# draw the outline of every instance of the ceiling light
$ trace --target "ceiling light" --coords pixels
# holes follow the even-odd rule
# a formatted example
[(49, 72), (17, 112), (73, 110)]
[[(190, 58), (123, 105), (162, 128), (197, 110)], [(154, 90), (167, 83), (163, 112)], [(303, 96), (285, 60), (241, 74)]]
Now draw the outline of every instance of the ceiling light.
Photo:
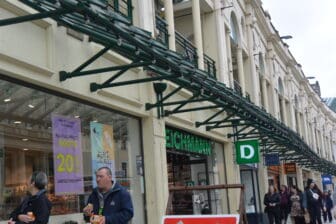
[(23, 122), (19, 121), (14, 121), (14, 124), (21, 124)]
[(80, 116), (78, 115), (73, 116), (76, 118), (80, 118)]
[(28, 151), (30, 149), (26, 148), (23, 148), (24, 151)]
[(22, 141), (28, 141), (30, 139), (24, 138), (23, 137)]
[(35, 106), (31, 104), (29, 104), (28, 107), (33, 109)]
[(11, 98), (8, 98), (4, 99), (4, 102), (10, 102), (11, 100)]

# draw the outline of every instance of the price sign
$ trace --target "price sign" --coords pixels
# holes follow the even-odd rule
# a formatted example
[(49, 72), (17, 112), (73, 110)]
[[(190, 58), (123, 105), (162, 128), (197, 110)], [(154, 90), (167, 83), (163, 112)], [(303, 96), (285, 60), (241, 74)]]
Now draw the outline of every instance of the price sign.
[(54, 157), (55, 177), (55, 195), (72, 194), (74, 193), (79, 194), (83, 193), (84, 186), (83, 177), (82, 159), (81, 138), (81, 131), (80, 120), (75, 118), (69, 118), (57, 115), (53, 115), (52, 120), (53, 144)]

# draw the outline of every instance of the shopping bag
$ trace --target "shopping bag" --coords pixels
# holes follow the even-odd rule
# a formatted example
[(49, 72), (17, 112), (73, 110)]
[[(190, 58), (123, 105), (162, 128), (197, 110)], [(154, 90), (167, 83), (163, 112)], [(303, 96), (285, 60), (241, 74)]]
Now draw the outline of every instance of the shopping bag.
[(304, 215), (304, 219), (306, 224), (309, 224), (310, 222), (310, 216), (308, 212), (305, 212)]

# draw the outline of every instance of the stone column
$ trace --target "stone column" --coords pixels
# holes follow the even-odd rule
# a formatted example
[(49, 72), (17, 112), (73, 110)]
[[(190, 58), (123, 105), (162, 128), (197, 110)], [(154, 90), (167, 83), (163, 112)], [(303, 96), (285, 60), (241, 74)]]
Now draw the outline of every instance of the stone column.
[(299, 166), (296, 165), (296, 171), (297, 181), (297, 185), (299, 189), (304, 189), (303, 183), (303, 179), (302, 170)]
[(264, 104), (264, 106), (267, 112), (269, 112), (268, 98), (267, 89), (267, 85), (265, 77), (262, 77), (262, 96)]
[(254, 15), (251, 13), (252, 9), (250, 12), (250, 14), (247, 26), (246, 25), (247, 30), (248, 44), (249, 51), (250, 73), (253, 87), (252, 90), (252, 101), (255, 102), (256, 105), (260, 105), (258, 94), (259, 84), (259, 78), (257, 74), (255, 62), (254, 58), (253, 45), (253, 34), (254, 22), (252, 16)]
[(165, 14), (165, 19), (167, 23), (168, 27), (169, 43), (169, 49), (173, 51), (176, 51), (175, 34), (174, 16), (173, 1), (171, 0), (166, 0), (165, 2), (164, 0)]
[(283, 123), (287, 124), (288, 125), (287, 119), (287, 115), (286, 104), (284, 97), (282, 97), (281, 100), (281, 105), (283, 117)]
[(226, 84), (228, 86), (230, 86), (230, 77), (229, 67), (227, 59), (228, 58), (227, 47), (230, 42), (227, 42), (225, 25), (224, 24), (224, 20), (222, 14), (221, 6), (220, 1), (216, 1), (214, 2), (215, 6), (215, 11), (216, 15), (215, 16), (216, 20), (217, 36), (218, 56), (218, 73), (219, 81)]
[(289, 107), (290, 111), (291, 127), (294, 131), (296, 127), (295, 116), (295, 110), (292, 102), (290, 100)]
[(200, 0), (192, 0), (192, 9), (193, 25), (195, 45), (196, 45), (198, 58), (198, 65), (199, 69), (204, 70), (204, 66), (203, 49), (202, 36), (201, 19), (200, 4)]
[(245, 83), (244, 70), (243, 61), (242, 48), (238, 47), (237, 48), (236, 54), (237, 58), (238, 70), (238, 79), (240, 80), (238, 80), (240, 84), (242, 90), (242, 94), (245, 95), (246, 92)]
[(234, 87), (233, 74), (233, 67), (232, 62), (231, 47), (230, 32), (231, 31), (227, 30), (226, 34), (226, 38), (227, 54), (227, 59), (229, 59), (228, 63), (229, 77), (229, 81), (228, 85), (232, 88)]
[(165, 215), (169, 195), (168, 188), (167, 165), (165, 142), (165, 124), (163, 119), (159, 120), (153, 116), (147, 118), (143, 118), (142, 127), (144, 151), (144, 168), (146, 176), (146, 199), (148, 219), (148, 223), (161, 223), (162, 216)]

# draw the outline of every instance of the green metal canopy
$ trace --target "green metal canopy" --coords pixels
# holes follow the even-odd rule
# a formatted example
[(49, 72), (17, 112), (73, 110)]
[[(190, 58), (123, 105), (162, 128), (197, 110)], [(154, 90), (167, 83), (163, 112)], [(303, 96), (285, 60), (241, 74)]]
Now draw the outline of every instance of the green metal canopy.
[[(203, 121), (196, 122), (196, 127), (205, 126), (207, 131), (218, 128), (232, 127), (234, 133), (227, 135), (235, 140), (259, 138), (263, 153), (277, 152), (282, 160), (289, 162), (295, 162), (301, 166), (325, 173), (336, 175), (336, 164), (322, 158), (309, 147), (299, 135), (269, 114), (224, 84), (209, 76), (205, 71), (199, 70), (196, 64), (184, 59), (182, 55), (168, 49), (166, 45), (152, 38), (151, 33), (134, 26), (130, 20), (113, 8), (107, 0), (19, 0), (23, 3), (37, 10), (36, 14), (0, 20), (0, 26), (9, 25), (17, 23), (50, 17), (59, 24), (85, 34), (89, 36), (90, 40), (105, 46), (102, 50), (72, 71), (60, 71), (60, 81), (64, 81), (70, 78), (113, 71), (117, 72), (113, 76), (103, 83), (91, 83), (89, 88), (92, 92), (105, 88), (165, 80), (175, 83), (178, 87), (164, 96), (165, 85), (161, 83), (154, 83), (154, 87), (157, 94), (157, 103), (146, 103), (146, 110), (157, 108), (159, 117), (168, 116), (172, 114), (218, 108), (216, 112)], [(131, 60), (131, 64), (88, 70), (84, 69), (109, 50), (112, 50)], [(151, 74), (148, 78), (137, 79), (125, 81), (115, 81), (129, 69), (135, 67), (142, 67)], [(192, 98), (185, 100), (166, 102), (169, 98), (182, 89), (186, 89), (192, 93)], [(200, 106), (189, 108), (184, 107), (189, 103), (208, 102), (206, 106)], [(168, 106), (175, 106), (175, 109), (164, 110)]]

